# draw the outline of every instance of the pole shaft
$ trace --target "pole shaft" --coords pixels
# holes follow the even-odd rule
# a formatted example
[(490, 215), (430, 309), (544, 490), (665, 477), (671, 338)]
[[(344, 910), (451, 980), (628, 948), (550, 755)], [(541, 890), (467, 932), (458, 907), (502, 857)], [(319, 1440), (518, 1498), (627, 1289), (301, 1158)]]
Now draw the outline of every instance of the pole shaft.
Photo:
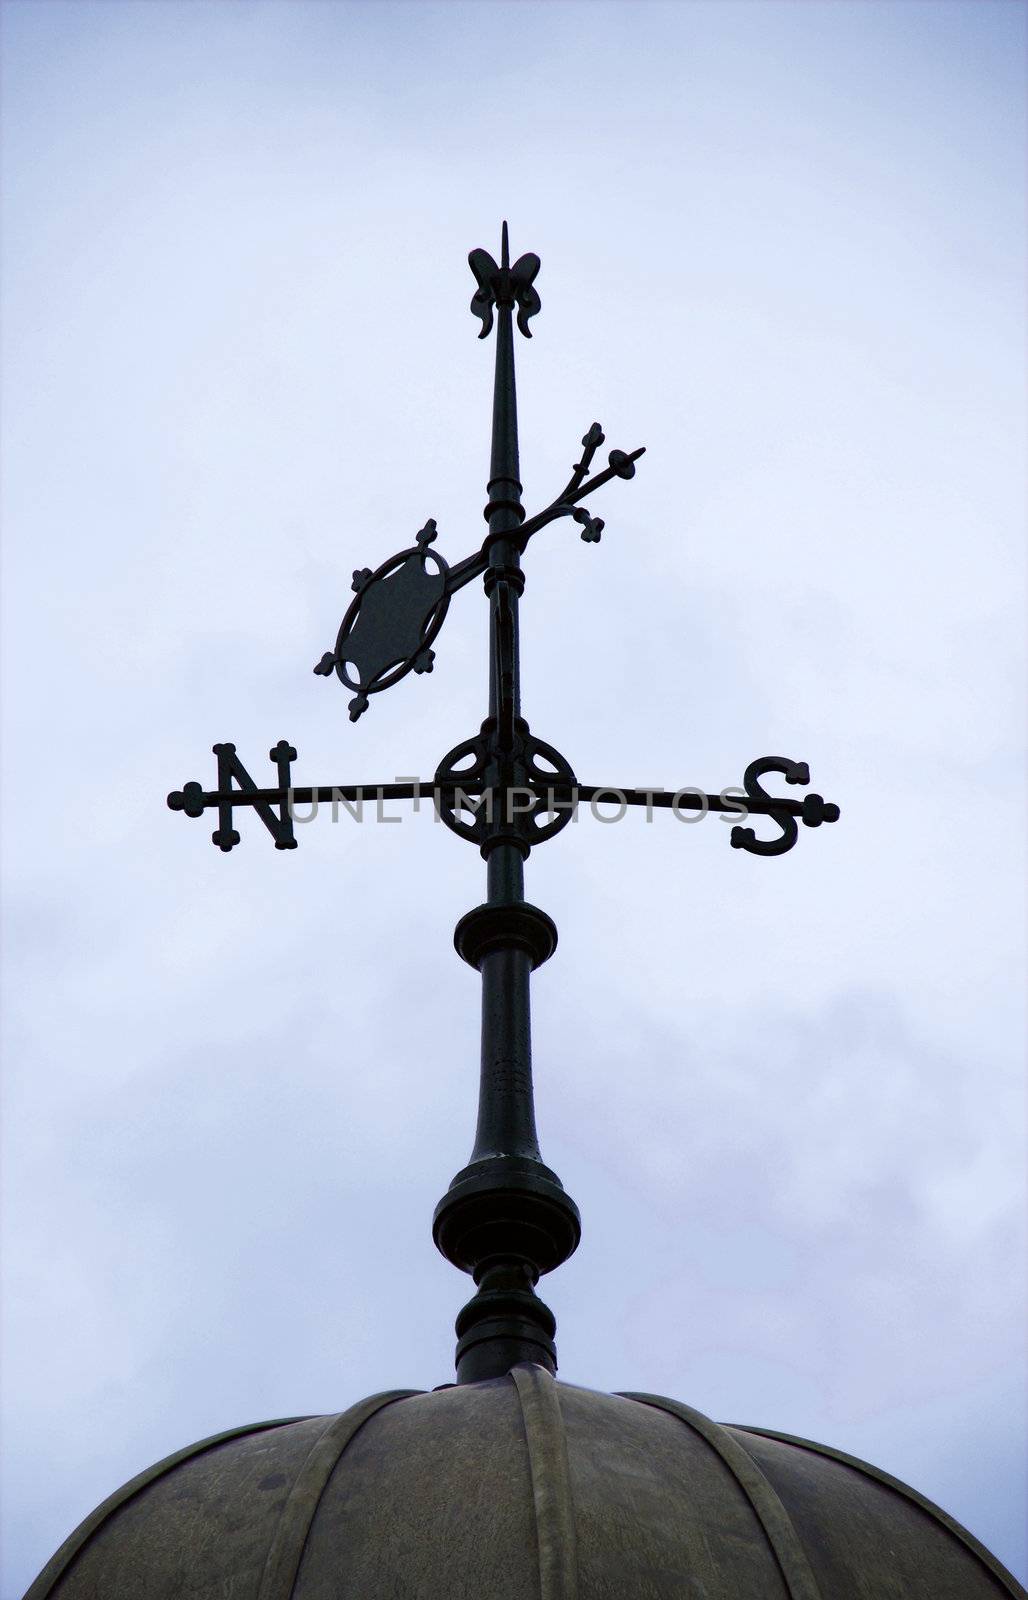
[[(540, 1160), (534, 1115), (531, 1046), (530, 989), (531, 959), (525, 951), (510, 947), (487, 955), (481, 963), (482, 995), (481, 1072), (477, 1133), (472, 1162), (490, 1155), (512, 1154)], [(521, 573), (518, 543), (505, 536), (516, 531), (522, 519), (512, 307), (502, 304), (498, 306), (493, 397), (489, 497), (486, 513), (490, 533), (489, 568), (505, 574)], [(501, 644), (499, 619), (503, 589), (512, 619), (507, 667), (510, 672), (515, 714), (520, 713), (520, 677), (518, 613), (521, 586), (517, 578), (503, 576), (489, 582), (489, 717), (500, 717)], [(512, 844), (498, 843), (487, 855), (487, 904), (508, 905), (524, 901), (524, 868), (522, 855)]]
[[(467, 1383), (503, 1376), (518, 1362), (533, 1361), (556, 1371), (555, 1320), (534, 1290), (539, 1277), (567, 1258), (578, 1244), (579, 1214), (557, 1178), (542, 1162), (536, 1130), (532, 1076), (530, 982), (533, 965), (551, 953), (557, 937), (551, 921), (524, 900), (524, 842), (500, 817), (481, 847), (487, 863), (487, 901), (457, 924), (458, 951), (480, 969), (482, 989), (481, 1056), (477, 1130), (472, 1156), (436, 1208), (433, 1231), (442, 1254), (473, 1276), (478, 1291), (457, 1317), (457, 1381)], [(494, 283), (497, 327), (487, 517), (487, 566), (483, 577), (489, 605), (489, 712), (483, 731), (489, 750), (487, 783), (505, 791), (524, 776), (523, 738), (527, 728), (520, 718), (518, 605), (524, 584), (517, 533), (524, 518), (521, 496), (513, 335), (513, 301), (506, 227), (504, 223), (502, 263)]]

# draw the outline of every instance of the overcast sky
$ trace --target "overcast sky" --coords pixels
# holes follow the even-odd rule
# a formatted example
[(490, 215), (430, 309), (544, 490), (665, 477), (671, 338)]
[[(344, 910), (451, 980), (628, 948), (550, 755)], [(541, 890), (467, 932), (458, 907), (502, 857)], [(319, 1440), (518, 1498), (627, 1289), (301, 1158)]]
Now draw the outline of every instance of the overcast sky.
[(802, 759), (843, 818), (772, 861), (733, 851), (721, 821), (581, 822), (531, 856), (527, 893), (558, 922), (561, 948), (533, 984), (542, 1152), (583, 1208), (583, 1245), (543, 1289), (557, 1315), (561, 1376), (587, 1386), (666, 1392), (716, 1417), (810, 1436), (869, 1459), (933, 1497), (1024, 1575), (1021, 634), (1024, 452), (1024, 7), (1015, 3), (348, 4), (11, 1), (3, 7), (5, 97), (6, 1113), (6, 1600), (13, 1600), (73, 1525), (125, 1478), (185, 1442), (252, 1419), (337, 1410), (383, 1387), (437, 1385), (452, 1376), (452, 1320), (470, 1288), (430, 1243), (431, 1208), (471, 1149), (477, 1079), (478, 982), (451, 950), (452, 924), (484, 895), (479, 855), (423, 813), (395, 827), (320, 819), (281, 853), (252, 816), (229, 857), (163, 798), (190, 778), (214, 786), (213, 742), (232, 739), (258, 782), (279, 737), (298, 746), (297, 781), (334, 783), (425, 773), (484, 716), (485, 608), (476, 585), (454, 599), (431, 677), (408, 678), (349, 725), (345, 690), (310, 673), (334, 640), (354, 567), (378, 565), (434, 515), (450, 561), (481, 541), (492, 357), (469, 313), (468, 248), (497, 249), (505, 215), (515, 250), (540, 253), (542, 312), (518, 347), (523, 475), (530, 510), (559, 489), (594, 418), (620, 448), (648, 447), (635, 481), (604, 490), (598, 547), (561, 522), (532, 543), (523, 613), (525, 714), (590, 783), (724, 786), (764, 753)]

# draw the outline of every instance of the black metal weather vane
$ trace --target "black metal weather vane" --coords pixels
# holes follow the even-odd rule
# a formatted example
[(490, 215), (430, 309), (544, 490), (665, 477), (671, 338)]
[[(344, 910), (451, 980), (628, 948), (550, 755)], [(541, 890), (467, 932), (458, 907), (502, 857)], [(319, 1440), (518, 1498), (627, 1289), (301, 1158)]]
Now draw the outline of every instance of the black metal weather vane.
[(470, 305), (485, 338), (496, 327), (491, 459), (484, 541), (471, 555), (451, 565), (436, 551), (437, 525), (429, 518), (410, 545), (377, 567), (354, 572), (353, 596), (335, 640), (313, 671), (338, 678), (350, 689), (349, 716), (355, 722), (368, 708), (370, 696), (432, 668), (435, 643), (454, 593), (481, 576), (490, 607), (489, 712), (477, 733), (447, 752), (430, 781), (383, 784), (297, 786), (291, 781), (296, 749), (282, 739), (269, 753), (278, 782), (262, 789), (243, 766), (232, 744), (214, 745), (218, 766), (216, 790), (191, 782), (168, 796), (168, 806), (194, 818), (218, 810), (213, 843), (226, 852), (239, 843), (233, 812), (251, 806), (280, 849), (295, 849), (294, 806), (364, 799), (407, 799), (431, 792), (441, 818), (454, 833), (478, 846), (487, 863), (487, 901), (462, 917), (453, 936), (459, 953), (482, 976), (482, 1056), (478, 1130), (472, 1157), (437, 1206), (433, 1234), (444, 1256), (474, 1276), (478, 1292), (457, 1318), (459, 1382), (497, 1375), (518, 1360), (535, 1360), (555, 1370), (554, 1317), (534, 1293), (539, 1276), (560, 1264), (578, 1246), (579, 1212), (540, 1155), (535, 1130), (531, 1069), (529, 981), (532, 970), (552, 955), (558, 935), (548, 915), (524, 900), (524, 863), (533, 847), (549, 840), (571, 820), (576, 805), (614, 794), (623, 805), (744, 813), (772, 818), (779, 832), (768, 840), (740, 823), (731, 828), (731, 846), (763, 857), (783, 854), (795, 845), (800, 821), (811, 828), (838, 820), (839, 808), (813, 792), (794, 800), (767, 793), (760, 780), (777, 772), (791, 785), (809, 785), (807, 764), (768, 756), (749, 763), (737, 795), (582, 785), (564, 755), (532, 733), (521, 709), (518, 610), (525, 583), (521, 562), (530, 539), (551, 522), (569, 516), (579, 524), (583, 542), (598, 543), (604, 524), (580, 503), (608, 481), (633, 478), (642, 449), (609, 452), (605, 469), (592, 471), (605, 435), (597, 422), (588, 429), (568, 483), (542, 511), (526, 519), (520, 479), (513, 325), (530, 338), (529, 319), (540, 311), (537, 256), (528, 253), (510, 265), (506, 222), (499, 265), (481, 248), (468, 256), (477, 287)]

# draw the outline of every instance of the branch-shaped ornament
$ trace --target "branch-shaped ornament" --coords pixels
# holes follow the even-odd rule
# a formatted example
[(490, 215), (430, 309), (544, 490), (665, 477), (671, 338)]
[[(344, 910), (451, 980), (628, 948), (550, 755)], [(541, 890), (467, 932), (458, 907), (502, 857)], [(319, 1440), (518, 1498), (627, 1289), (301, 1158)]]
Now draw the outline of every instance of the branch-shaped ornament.
[(551, 522), (565, 516), (570, 516), (582, 526), (581, 538), (584, 542), (598, 543), (605, 524), (602, 519), (592, 517), (578, 503), (588, 495), (616, 477), (626, 480), (633, 478), (636, 470), (635, 463), (646, 451), (643, 446), (630, 453), (615, 448), (608, 453), (608, 466), (590, 479), (589, 475), (595, 454), (606, 438), (599, 423), (593, 423), (582, 440), (583, 455), (573, 468), (571, 478), (557, 497), (542, 511), (521, 525), (515, 537), (523, 551), (532, 535)]

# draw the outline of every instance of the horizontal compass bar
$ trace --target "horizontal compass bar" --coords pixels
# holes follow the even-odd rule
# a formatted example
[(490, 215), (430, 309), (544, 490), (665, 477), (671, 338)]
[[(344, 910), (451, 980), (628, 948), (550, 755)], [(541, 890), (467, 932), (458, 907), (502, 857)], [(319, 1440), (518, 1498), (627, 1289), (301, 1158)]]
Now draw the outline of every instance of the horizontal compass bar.
[[(788, 798), (756, 798), (735, 790), (711, 795), (689, 786), (676, 790), (627, 788), (578, 784), (574, 786), (534, 782), (512, 787), (512, 792), (531, 794), (566, 806), (578, 803), (620, 803), (664, 809), (802, 817), (805, 802)], [(201, 791), (193, 801), (194, 807), (279, 805), (285, 803), (307, 806), (315, 802), (329, 804), (334, 800), (399, 800), (428, 798), (437, 795), (448, 800), (458, 794), (473, 800), (484, 795), (488, 788), (480, 782), (438, 783), (428, 780), (423, 782), (307, 786)], [(168, 796), (168, 806), (174, 810), (186, 810), (186, 800), (180, 790)]]

